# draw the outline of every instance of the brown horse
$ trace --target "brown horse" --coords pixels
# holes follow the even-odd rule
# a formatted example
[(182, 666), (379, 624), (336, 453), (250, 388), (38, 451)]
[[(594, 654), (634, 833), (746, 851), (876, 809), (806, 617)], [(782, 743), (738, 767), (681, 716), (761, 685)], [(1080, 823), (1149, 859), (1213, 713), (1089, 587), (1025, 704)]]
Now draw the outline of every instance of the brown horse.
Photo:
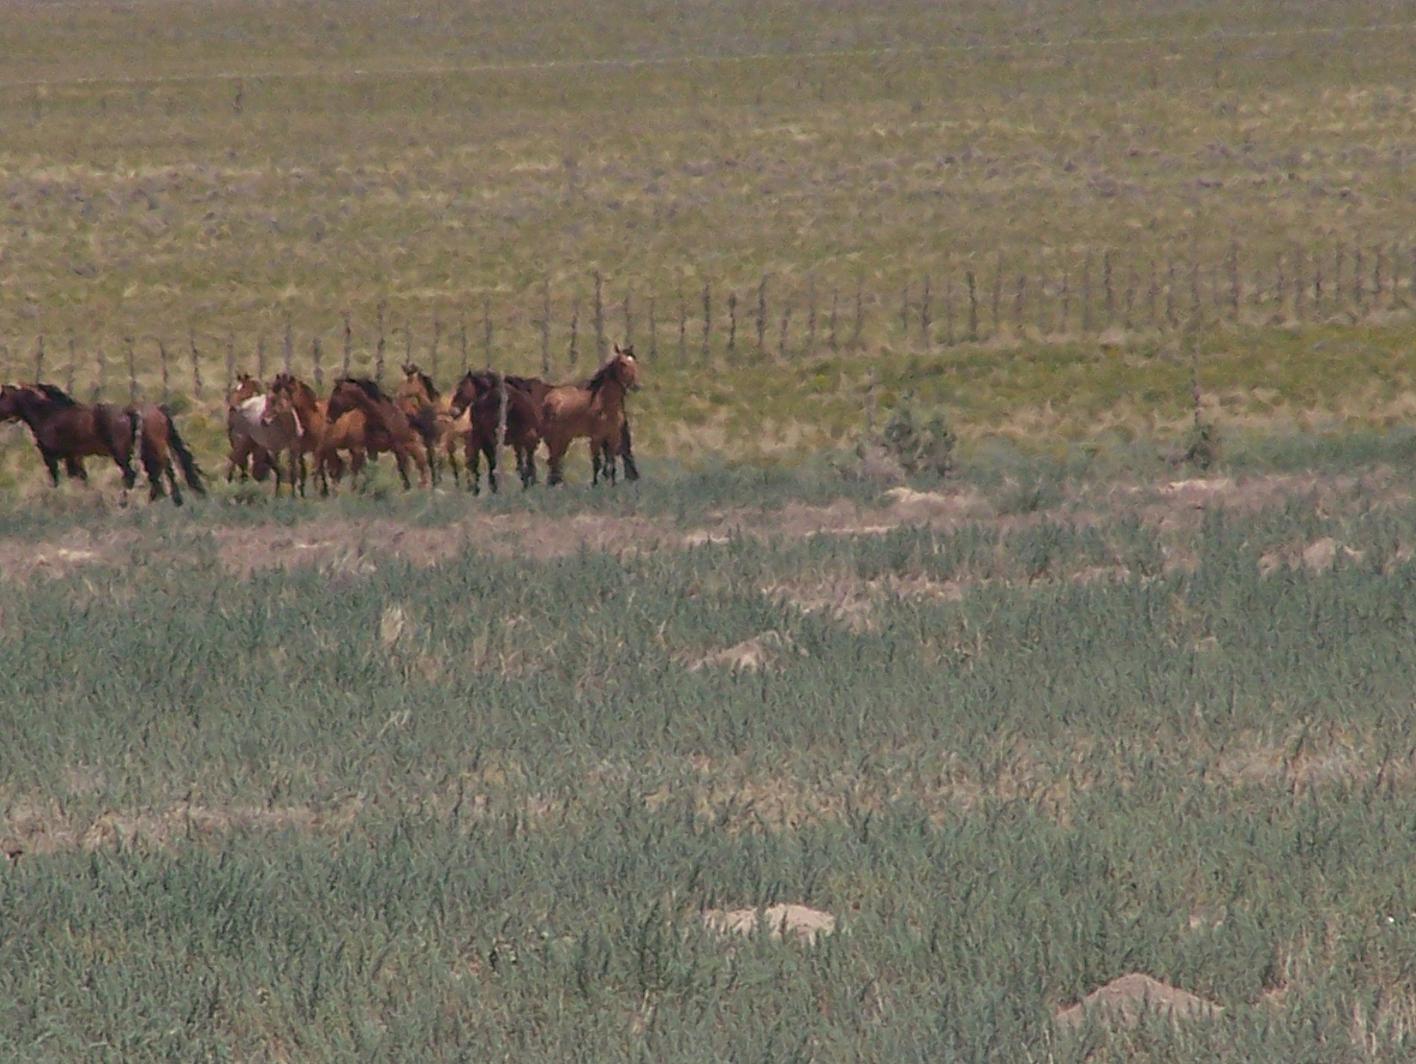
[(441, 396), (432, 379), (415, 364), (410, 363), (403, 366), (405, 377), (397, 392), (395, 401), (423, 437), (428, 450), (430, 470), (435, 484), (439, 477), (436, 459), (439, 450), (445, 454), (453, 473), (455, 483), (460, 483), (460, 470), (457, 458), (458, 444), (464, 440), (471, 427), (470, 418), (466, 413), (459, 417), (452, 416), (449, 398)]
[[(521, 389), (531, 396), (539, 412), (546, 396), (554, 386), (540, 378), (507, 375), (503, 378), (511, 385)], [(626, 412), (621, 424), (621, 442), (618, 456), (623, 461), (626, 480), (637, 481), (640, 475), (632, 452), (632, 438), (630, 425)], [(602, 452), (603, 470), (613, 478), (614, 454), (606, 447)], [(590, 387), (590, 379), (583, 382), (584, 387)], [(632, 355), (632, 347), (624, 350)]]
[(316, 475), (320, 482), (321, 494), (328, 495), (328, 476), (320, 457), (329, 425), (326, 402), (319, 399), (313, 389), (304, 381), (290, 373), (281, 372), (274, 378), (266, 397), (266, 410), (263, 420), (275, 421), (288, 417), (293, 419), (300, 429), (294, 447), (298, 455), (297, 470), (301, 497), (305, 494), (307, 471), (305, 459), (307, 455), (314, 456)]
[(227, 408), (227, 431), (229, 446), (226, 480), (229, 484), (238, 472), (243, 481), (250, 476), (262, 483), (274, 466), (271, 456), (250, 435), (247, 422), (240, 412), (241, 405), (264, 391), (260, 381), (246, 373), (242, 373), (237, 376), (236, 384), (228, 397)]
[(111, 404), (81, 404), (53, 384), (40, 383), (30, 386), (0, 386), (0, 421), (23, 420), (29, 427), (54, 486), (59, 484), (58, 469), (62, 460), (67, 476), (87, 482), (84, 457), (108, 457), (119, 467), (125, 493), (137, 480), (132, 464), (135, 443), (150, 484), (150, 498), (155, 500), (164, 493), (160, 477), (166, 473), (175, 505), (182, 505), (181, 493), (170, 457), (176, 453), (189, 488), (205, 495), (201, 472), (173, 423), (169, 409), (151, 404), (119, 408)]
[(497, 426), (504, 420), (501, 443), (511, 446), (515, 452), (518, 473), (525, 489), (536, 481), (535, 450), (541, 439), (537, 402), (527, 393), (493, 371), (469, 371), (459, 383), (450, 403), (450, 411), (455, 417), (469, 416), (471, 428), (466, 438), (466, 457), (470, 474), (470, 488), (475, 493), (480, 490), (480, 454), (487, 458), (489, 487), (497, 492)]
[[(331, 424), (331, 437), (340, 436), (344, 430), (336, 434), (341, 418), (350, 413), (363, 414), (363, 425), (357, 425), (357, 418), (346, 425), (347, 430), (359, 429), (358, 438), (347, 441), (351, 450), (355, 444), (366, 454), (393, 452), (405, 490), (412, 488), (406, 468), (410, 458), (419, 470), (420, 486), (428, 486), (427, 454), (421, 438), (404, 413), (371, 379), (346, 377), (336, 382), (327, 407), (327, 416)], [(326, 440), (325, 450), (339, 447), (331, 440)]]
[[(554, 485), (563, 481), (563, 458), (571, 443), (582, 436), (589, 440), (592, 460), (592, 483), (598, 483), (602, 474), (613, 484), (616, 474), (614, 456), (626, 453), (627, 423), (625, 404), (627, 393), (638, 388), (638, 365), (632, 350), (615, 345), (613, 356), (585, 383), (550, 387), (541, 404), (542, 432), (548, 448), (549, 484)], [(626, 468), (627, 478), (637, 479), (637, 471), (630, 456)]]

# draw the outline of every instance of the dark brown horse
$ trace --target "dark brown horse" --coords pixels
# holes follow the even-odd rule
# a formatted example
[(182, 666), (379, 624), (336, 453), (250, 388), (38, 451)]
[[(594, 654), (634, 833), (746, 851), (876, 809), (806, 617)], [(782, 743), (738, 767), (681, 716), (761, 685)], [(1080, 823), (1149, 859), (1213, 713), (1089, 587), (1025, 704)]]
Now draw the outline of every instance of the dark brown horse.
[[(589, 380), (581, 384), (563, 385), (550, 388), (541, 403), (542, 432), (548, 448), (549, 484), (559, 484), (563, 478), (563, 457), (573, 440), (583, 437), (589, 439), (592, 461), (592, 483), (598, 483), (602, 474), (613, 484), (616, 474), (614, 458), (627, 452), (627, 420), (625, 402), (627, 393), (638, 388), (638, 365), (632, 350), (615, 345), (615, 355), (601, 366)], [(638, 479), (630, 456), (626, 463), (627, 479)]]
[(7, 385), (0, 388), (0, 421), (21, 420), (28, 425), (54, 486), (58, 486), (60, 461), (69, 477), (86, 482), (85, 457), (109, 457), (120, 470), (125, 493), (137, 480), (132, 463), (135, 444), (150, 484), (150, 498), (155, 499), (164, 494), (161, 478), (165, 472), (170, 483), (174, 504), (182, 505), (181, 491), (172, 466), (171, 455), (177, 456), (190, 489), (205, 494), (201, 472), (173, 423), (169, 409), (151, 404), (121, 408), (109, 403), (81, 404), (53, 384), (40, 383), (33, 385)]
[(515, 453), (518, 473), (525, 489), (536, 481), (535, 452), (541, 438), (537, 403), (530, 394), (493, 371), (469, 371), (459, 383), (450, 403), (450, 413), (459, 418), (466, 414), (470, 416), (470, 430), (466, 438), (466, 457), (470, 473), (470, 488), (474, 493), (480, 490), (480, 456), (485, 456), (488, 463), (488, 482), (493, 493), (498, 489), (496, 474), (498, 442), (497, 427), (504, 421), (501, 443), (511, 446)]
[(329, 424), (326, 402), (319, 399), (311, 386), (293, 374), (281, 372), (273, 380), (266, 398), (266, 409), (262, 419), (273, 422), (290, 415), (299, 429), (293, 447), (298, 456), (296, 471), (299, 491), (302, 497), (305, 493), (307, 469), (305, 459), (307, 455), (314, 457), (316, 475), (320, 483), (322, 496), (328, 494), (327, 472), (320, 459)]
[(346, 377), (336, 382), (327, 407), (327, 417), (336, 428), (341, 418), (352, 412), (362, 414), (364, 418), (362, 445), (365, 453), (374, 454), (387, 451), (393, 453), (405, 490), (411, 488), (406, 465), (411, 458), (418, 470), (422, 487), (428, 484), (427, 454), (422, 439), (403, 412), (371, 379)]

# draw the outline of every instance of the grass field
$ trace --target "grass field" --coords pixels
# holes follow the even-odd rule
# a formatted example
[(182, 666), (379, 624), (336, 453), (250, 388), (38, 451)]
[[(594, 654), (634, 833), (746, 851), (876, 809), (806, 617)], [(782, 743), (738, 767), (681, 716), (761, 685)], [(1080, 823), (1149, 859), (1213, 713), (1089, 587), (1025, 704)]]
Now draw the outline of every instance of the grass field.
[[(17, 1059), (1074, 1059), (1406, 1059), (1412, 1051), (1413, 821), (1413, 482), (1407, 469), (1365, 464), (1359, 470), (1178, 482), (1060, 480), (1042, 501), (998, 484), (919, 494), (737, 473), (588, 498), (581, 490), (494, 502), (341, 500), (335, 512), (141, 509), (119, 517), (14, 517), (0, 535), (7, 579), (0, 630), (6, 720), (0, 842), (21, 853), (0, 870), (0, 1047)], [(1111, 978), (1136, 970), (1224, 1006), (1215, 1020), (1071, 1029), (1050, 1016)], [(723, 940), (701, 926), (700, 910), (784, 902), (834, 913), (840, 929), (813, 944)]]
[[(1413, 470), (1415, 23), (1401, 3), (1043, 2), (426, 3), (0, 3), (0, 379), (47, 377), (86, 397), (167, 396), (208, 471), (224, 465), (223, 386), (231, 369), (320, 373), (420, 361), (446, 385), (465, 364), (583, 376), (604, 339), (633, 339), (645, 365), (631, 409), (644, 480), (609, 491), (399, 494), (384, 468), (365, 492), (296, 502), (225, 484), (188, 507), (117, 505), (112, 472), (51, 492), (22, 427), (0, 430), (0, 1057), (19, 1060), (1409, 1060), (1416, 1048), (1416, 742), (1411, 719), (1416, 480)], [(1131, 972), (1222, 1009), (1187, 1022), (1068, 1021), (1070, 1005)], [(907, 406), (957, 432), (951, 476), (900, 481), (866, 447)], [(705, 911), (807, 905), (837, 920), (813, 942), (714, 931)], [(1197, 416), (1218, 438), (1217, 466), (1183, 459)]]

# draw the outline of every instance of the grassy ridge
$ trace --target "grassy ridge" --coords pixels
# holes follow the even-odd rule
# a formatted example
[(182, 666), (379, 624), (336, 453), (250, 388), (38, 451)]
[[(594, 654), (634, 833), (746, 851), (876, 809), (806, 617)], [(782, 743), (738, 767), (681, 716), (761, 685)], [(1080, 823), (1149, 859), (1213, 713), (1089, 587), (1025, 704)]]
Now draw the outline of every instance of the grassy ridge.
[[(1328, 497), (1159, 524), (1143, 505), (1069, 511), (854, 538), (745, 539), (691, 550), (509, 561), (475, 550), (428, 568), (343, 561), (238, 580), (223, 572), (221, 543), (167, 515), (124, 571), (95, 568), (10, 588), (0, 626), (0, 672), (11, 707), (3, 822), (30, 850), (0, 878), (7, 1049), (18, 1056), (98, 1051), (127, 1059), (226, 1053), (334, 1059), (343, 1055), (526, 1055), (694, 1059), (731, 1053), (834, 1059), (1079, 1053), (1047, 1013), (1121, 972), (1141, 969), (1227, 1006), (1217, 1027), (1083, 1036), (1105, 1059), (1298, 1056), (1321, 1039), (1340, 1057), (1360, 1041), (1379, 1060), (1408, 1055), (1412, 785), (1410, 551), (1416, 520), (1401, 479)], [(730, 950), (694, 928), (699, 906), (801, 901), (838, 913), (848, 930), (813, 950), (758, 944)], [(766, 650), (767, 672), (694, 665), (754, 638)], [(1303, 551), (1330, 536), (1333, 569), (1309, 572)]]

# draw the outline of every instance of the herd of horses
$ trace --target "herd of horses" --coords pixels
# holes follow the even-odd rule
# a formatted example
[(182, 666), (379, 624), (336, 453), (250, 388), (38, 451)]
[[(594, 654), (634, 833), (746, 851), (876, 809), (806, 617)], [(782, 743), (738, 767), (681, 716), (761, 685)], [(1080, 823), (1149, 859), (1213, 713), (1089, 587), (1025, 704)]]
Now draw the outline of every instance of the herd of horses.
[[(523, 488), (537, 482), (536, 451), (546, 445), (549, 485), (561, 483), (565, 456), (575, 439), (588, 439), (592, 460), (592, 482), (615, 482), (620, 463), (628, 480), (638, 479), (627, 412), (626, 396), (640, 385), (638, 365), (631, 348), (615, 346), (613, 355), (587, 380), (565, 384), (483, 370), (467, 372), (447, 395), (414, 363), (403, 366), (404, 380), (392, 396), (370, 378), (341, 377), (323, 400), (308, 383), (285, 371), (267, 383), (241, 373), (227, 401), (227, 479), (274, 480), (274, 491), (304, 494), (312, 466), (322, 495), (348, 476), (354, 481), (376, 455), (392, 454), (405, 490), (411, 489), (410, 464), (424, 487), (439, 482), (439, 458), (445, 458), (458, 485), (464, 480), (458, 453), (465, 459), (467, 487), (480, 492), (482, 458), (486, 458), (490, 490), (497, 491), (497, 458), (502, 445), (512, 449)], [(54, 486), (59, 484), (61, 463), (68, 477), (86, 481), (85, 457), (109, 458), (121, 470), (125, 494), (136, 483), (135, 455), (148, 477), (151, 500), (164, 496), (164, 477), (174, 503), (183, 503), (177, 468), (191, 491), (206, 493), (202, 473), (165, 405), (80, 403), (53, 384), (0, 385), (0, 421), (23, 421), (29, 428)]]

